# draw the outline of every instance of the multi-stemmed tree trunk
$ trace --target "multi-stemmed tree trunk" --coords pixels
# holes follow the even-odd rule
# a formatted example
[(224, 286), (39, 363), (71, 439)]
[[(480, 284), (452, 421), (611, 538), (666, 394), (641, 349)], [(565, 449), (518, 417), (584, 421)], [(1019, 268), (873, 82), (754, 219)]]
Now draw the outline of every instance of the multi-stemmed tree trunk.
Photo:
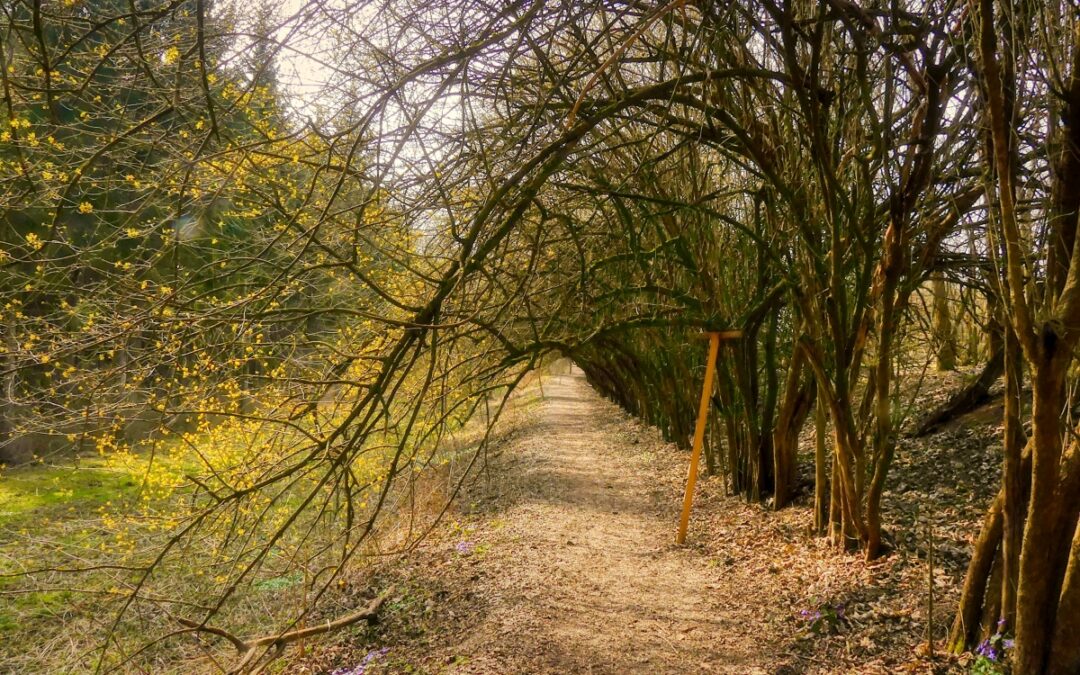
[[(965, 584), (988, 605), (1000, 606), (1002, 630), (1015, 631), (1014, 671), (1020, 675), (1077, 673), (1080, 669), (1080, 620), (1077, 577), (1080, 564), (1076, 534), (1080, 502), (1080, 447), (1068, 426), (1066, 380), (1080, 336), (1080, 253), (1076, 249), (1078, 208), (1080, 204), (1080, 51), (1074, 43), (1064, 59), (1060, 51), (1067, 41), (1049, 42), (1043, 48), (1068, 67), (1058, 88), (1064, 98), (1060, 129), (1055, 118), (1046, 128), (1053, 178), (1047, 201), (1045, 228), (1046, 249), (1038, 253), (1022, 235), (1016, 198), (1019, 170), (1015, 140), (1020, 137), (1017, 92), (1044, 80), (1041, 72), (1020, 83), (1017, 73), (1019, 53), (1028, 54), (1026, 41), (1028, 14), (1005, 6), (996, 24), (994, 0), (979, 0), (977, 5), (978, 65), (975, 72), (983, 94), (993, 181), (988, 183), (987, 201), (991, 204), (991, 248), (1002, 250), (1000, 293), (1008, 323), (1006, 335), (1007, 385), (1003, 489), (984, 528), (982, 539), (994, 539), (994, 508), (1001, 510), (1002, 573), (1000, 587), (984, 592), (986, 552), (977, 550)], [(1030, 470), (1019, 454), (1019, 365), (1015, 350), (1020, 350), (1030, 373), (1032, 392), (1030, 452)], [(972, 609), (962, 605), (953, 641), (955, 649), (972, 639)], [(1030, 280), (1041, 266), (1046, 272), (1041, 301), (1031, 293)], [(1080, 26), (1080, 15), (1069, 9), (1070, 16), (1052, 25)]]

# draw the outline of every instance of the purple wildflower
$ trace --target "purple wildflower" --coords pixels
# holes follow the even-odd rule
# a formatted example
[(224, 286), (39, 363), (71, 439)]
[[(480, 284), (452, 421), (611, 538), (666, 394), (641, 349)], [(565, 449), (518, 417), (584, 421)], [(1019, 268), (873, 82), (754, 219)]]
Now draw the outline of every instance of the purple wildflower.
[(462, 555), (466, 555), (470, 554), (473, 550), (475, 545), (471, 542), (463, 541), (456, 544), (455, 549), (458, 553)]
[(366, 654), (357, 666), (340, 668), (332, 671), (331, 675), (365, 675), (367, 666), (377, 659), (385, 657), (389, 652), (389, 647), (383, 647), (383, 648), (371, 650)]
[(999, 656), (999, 651), (992, 645), (991, 639), (987, 639), (980, 643), (976, 649), (976, 653), (992, 661), (997, 661)]
[(383, 648), (372, 650), (365, 656), (361, 665), (365, 665), (376, 659), (384, 657), (389, 653), (389, 647), (383, 647)]

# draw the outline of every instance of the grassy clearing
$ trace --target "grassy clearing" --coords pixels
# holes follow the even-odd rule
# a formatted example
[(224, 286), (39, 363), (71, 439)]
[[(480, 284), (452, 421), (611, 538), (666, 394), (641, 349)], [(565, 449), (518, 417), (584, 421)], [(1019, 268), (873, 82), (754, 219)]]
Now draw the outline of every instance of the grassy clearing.
[(34, 522), (64, 517), (68, 513), (84, 511), (130, 496), (137, 491), (140, 477), (111, 465), (103, 458), (95, 458), (62, 464), (33, 464), (5, 469), (0, 475), (0, 527), (20, 528)]
[[(0, 475), (0, 650), (0, 670), (17, 667), (23, 672), (76, 672), (74, 668), (34, 658), (23, 660), (20, 656), (35, 651), (26, 647), (43, 642), (56, 645), (60, 627), (69, 629), (81, 623), (79, 616), (93, 616), (94, 591), (104, 592), (105, 574), (70, 580), (72, 588), (63, 588), (53, 573), (39, 574), (29, 579), (20, 575), (30, 570), (73, 566), (92, 559), (111, 549), (116, 534), (103, 526), (102, 515), (107, 510), (121, 509), (139, 494), (141, 478), (130, 470), (115, 466), (103, 456), (64, 463), (38, 463), (5, 469)], [(80, 593), (76, 586), (85, 587), (91, 593)]]
[[(274, 461), (261, 451), (266, 433), (255, 427), (224, 425), (200, 432), (173, 436), (67, 463), (36, 464), (6, 469), (0, 476), (0, 672), (85, 673), (94, 669), (102, 636), (111, 632), (123, 651), (178, 628), (176, 617), (200, 616), (199, 606), (234, 578), (230, 564), (239, 559), (227, 546), (244, 532), (229, 529), (225, 517), (206, 529), (198, 540), (184, 545), (153, 574), (126, 611), (126, 618), (113, 628), (112, 621), (143, 579), (142, 571), (208, 503), (207, 497), (198, 497), (187, 475), (203, 475), (210, 464), (225, 481), (242, 474), (252, 460)], [(301, 605), (303, 574), (279, 574), (288, 568), (288, 556), (281, 550), (271, 552), (262, 574), (249, 577), (242, 591), (222, 606), (248, 618), (227, 626), (241, 635), (258, 633)], [(208, 656), (221, 656), (221, 647), (186, 635), (155, 646), (129, 666), (149, 672), (201, 672), (209, 670)], [(297, 504), (294, 495), (284, 494), (276, 502), (259, 504), (270, 513), (268, 522), (279, 520)], [(225, 515), (239, 522), (250, 515), (238, 509)]]
[[(208, 499), (186, 479), (193, 474), (205, 477), (207, 462), (213, 463), (223, 481), (249, 481), (249, 473), (272, 467), (296, 440), (280, 436), (271, 444), (266, 430), (256, 425), (223, 425), (192, 434), (182, 434), (68, 463), (43, 463), (9, 468), (0, 473), (0, 672), (78, 673), (93, 670), (101, 637), (141, 577), (132, 569), (96, 568), (105, 565), (144, 566)], [(115, 631), (125, 650), (178, 628), (177, 617), (200, 617), (206, 602), (235, 581), (254, 547), (295, 510), (311, 482), (300, 482), (292, 489), (264, 495), (247, 505), (225, 511), (173, 554)], [(444, 441), (438, 451), (424, 450), (411, 462), (385, 504), (381, 521), (350, 567), (308, 620), (334, 618), (364, 603), (365, 583), (357, 579), (369, 554), (380, 560), (439, 513), (450, 488), (469, 464), (483, 425), (470, 423)], [(327, 496), (329, 507), (321, 517), (311, 508), (301, 529), (317, 533), (309, 538), (299, 533), (282, 538), (270, 551), (257, 570), (242, 579), (240, 591), (228, 598), (213, 623), (243, 637), (265, 634), (286, 625), (305, 607), (327, 564), (327, 556), (315, 548), (342, 531), (344, 505)], [(227, 643), (186, 634), (155, 646), (137, 659), (137, 667), (156, 673), (212, 672), (211, 657), (227, 663), (233, 656)], [(353, 475), (378, 487), (394, 438), (381, 435), (352, 465)], [(354, 497), (351, 508), (362, 523), (375, 505), (372, 489)], [(514, 405), (516, 411), (528, 409), (539, 396), (529, 387)], [(67, 570), (90, 568), (75, 575)]]

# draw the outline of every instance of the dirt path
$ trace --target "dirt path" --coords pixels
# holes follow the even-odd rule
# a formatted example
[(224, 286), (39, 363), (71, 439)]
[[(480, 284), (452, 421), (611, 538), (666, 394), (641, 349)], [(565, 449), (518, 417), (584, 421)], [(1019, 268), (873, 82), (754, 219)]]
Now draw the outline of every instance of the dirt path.
[[(926, 628), (932, 624), (940, 644), (951, 621), (967, 561), (963, 553), (997, 484), (976, 471), (957, 471), (955, 446), (981, 458), (983, 468), (997, 461), (993, 427), (967, 429), (897, 458), (896, 491), (887, 493), (897, 546), (894, 554), (868, 565), (858, 556), (843, 554), (810, 531), (811, 495), (805, 489), (793, 506), (777, 512), (726, 494), (721, 479), (701, 479), (686, 548), (672, 544), (689, 456), (659, 439), (658, 433), (598, 396), (579, 374), (543, 378), (543, 400), (534, 384), (519, 395), (483, 475), (456, 500), (454, 510), (418, 548), (358, 582), (364, 593), (393, 584), (399, 589), (376, 628), (322, 650), (308, 668), (288, 672), (441, 675), (724, 673), (776, 675), (894, 675), (899, 673), (970, 672), (971, 657), (927, 659)], [(934, 620), (926, 616), (927, 561), (909, 513), (912, 502), (937, 504)]]
[(513, 476), (496, 516), (455, 544), (458, 555), (445, 566), (458, 568), (459, 577), (435, 602), (446, 602), (452, 617), (469, 607), (480, 608), (474, 615), (460, 621), (456, 631), (444, 625), (430, 631), (445, 638), (425, 644), (424, 671), (472, 673), (766, 673), (756, 665), (769, 662), (768, 649), (755, 631), (747, 603), (754, 604), (753, 589), (726, 588), (714, 560), (692, 549), (672, 545), (677, 503), (654, 479), (658, 442), (653, 434), (598, 397), (576, 370), (572, 375), (545, 379), (538, 418), (512, 442), (507, 461), (499, 470)]

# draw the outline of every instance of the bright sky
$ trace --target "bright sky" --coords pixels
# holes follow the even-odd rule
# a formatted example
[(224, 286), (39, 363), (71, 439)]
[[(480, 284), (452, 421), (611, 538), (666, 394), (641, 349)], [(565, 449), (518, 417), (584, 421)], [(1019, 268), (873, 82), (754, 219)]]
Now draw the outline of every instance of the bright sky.
[(331, 57), (326, 29), (328, 20), (320, 5), (333, 9), (342, 9), (348, 3), (338, 0), (283, 0), (278, 11), (278, 17), (282, 22), (275, 36), (285, 46), (279, 51), (276, 62), (278, 69), (279, 82), (286, 92), (295, 111), (307, 119), (317, 117), (317, 106), (320, 96), (333, 76), (333, 71), (329, 64)]

